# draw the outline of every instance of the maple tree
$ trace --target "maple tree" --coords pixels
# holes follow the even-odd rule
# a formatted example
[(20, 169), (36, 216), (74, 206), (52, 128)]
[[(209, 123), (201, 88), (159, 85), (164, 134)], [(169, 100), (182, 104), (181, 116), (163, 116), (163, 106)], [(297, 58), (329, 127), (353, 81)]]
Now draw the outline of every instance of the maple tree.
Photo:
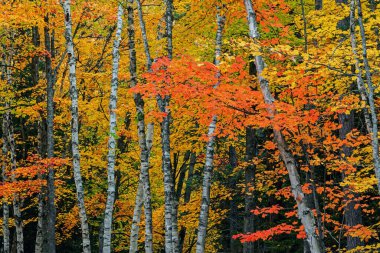
[(380, 25), (378, 2), (373, 0), (338, 0), (330, 2), (319, 0), (212, 0), (208, 1), (194, 0), (97, 0), (19, 0), (0, 2), (1, 59), (0, 64), (0, 96), (2, 160), (0, 195), (2, 202), (2, 252), (189, 252), (377, 252), (380, 248), (379, 192), (380, 170), (378, 134)]

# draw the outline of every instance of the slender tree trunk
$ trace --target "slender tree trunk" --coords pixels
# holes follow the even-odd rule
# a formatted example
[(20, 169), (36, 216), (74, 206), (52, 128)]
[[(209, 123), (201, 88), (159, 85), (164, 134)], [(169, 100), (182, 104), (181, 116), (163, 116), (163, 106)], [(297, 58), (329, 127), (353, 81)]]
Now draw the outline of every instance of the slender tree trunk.
[(144, 201), (144, 195), (143, 188), (142, 175), (140, 172), (140, 174), (137, 191), (136, 195), (134, 211), (132, 220), (132, 224), (130, 238), (130, 242), (129, 253), (137, 253), (138, 251), (138, 243), (139, 229), (139, 225), (141, 218), (141, 212)]
[[(139, 225), (141, 217), (141, 213), (142, 207), (144, 203), (144, 182), (143, 173), (140, 172), (138, 187), (136, 195), (135, 205), (133, 218), (132, 220), (132, 224), (130, 240), (130, 247), (129, 251), (130, 253), (134, 253), (138, 252), (138, 243)], [(146, 145), (148, 149), (149, 155), (152, 146), (153, 138), (154, 125), (153, 123), (149, 123), (147, 127), (146, 141)], [(149, 202), (151, 198), (149, 195)], [(149, 204), (150, 206), (150, 201)]]
[[(47, 158), (51, 160), (54, 156), (54, 137), (53, 133), (54, 123), (54, 96), (55, 74), (52, 68), (52, 59), (54, 56), (54, 34), (52, 37), (49, 30), (48, 23), (49, 18), (47, 15), (45, 18), (47, 24), (44, 29), (45, 39), (45, 48), (50, 54), (45, 57), (46, 70), (47, 84), (47, 116), (46, 120), (47, 132), (47, 139), (46, 137), (47, 145)], [(51, 167), (48, 168), (47, 183), (47, 229), (46, 227), (47, 251), (50, 253), (56, 253), (55, 229), (56, 219), (55, 196), (54, 173), (54, 169)]]
[[(356, 208), (355, 210), (355, 205), (360, 203), (355, 199), (358, 197), (356, 193), (352, 193), (349, 187), (344, 187), (344, 190), (346, 193), (345, 201), (347, 202), (344, 212), (345, 224), (351, 227), (362, 223), (361, 208)], [(339, 138), (342, 140), (346, 139), (348, 133), (352, 131), (354, 127), (354, 112), (352, 112), (348, 115), (344, 114), (339, 115), (339, 122), (342, 126), (339, 131)], [(359, 237), (355, 237), (347, 236), (347, 249), (349, 250), (361, 245), (361, 241)], [(344, 145), (342, 148), (342, 152), (344, 155), (343, 159), (345, 160), (352, 155), (352, 148), (348, 147)], [(342, 180), (344, 180), (346, 176), (345, 171), (342, 171)], [(346, 197), (350, 195), (354, 195), (353, 198)]]
[[(9, 219), (9, 206), (7, 201), (8, 200), (3, 198), (2, 204), (3, 210), (3, 218), (2, 222), (3, 234), (3, 252), (5, 253), (9, 253), (10, 251), (10, 240)], [(2, 182), (3, 184), (7, 182), (7, 174), (6, 176), (7, 170), (7, 158), (8, 154), (7, 141), (5, 136), (7, 131), (7, 128), (6, 119), (3, 115), (2, 128), (3, 135), (2, 139), (3, 143), (2, 144)]]
[[(255, 172), (256, 170), (255, 165), (250, 165), (245, 168), (245, 194), (244, 221), (243, 232), (246, 234), (254, 232), (254, 224), (255, 226), (254, 216), (251, 212), (255, 207), (254, 192), (250, 189), (255, 186)], [(257, 139), (255, 136), (255, 130), (248, 127), (246, 130), (246, 161), (251, 162), (254, 157), (257, 156)], [(243, 244), (243, 253), (254, 253), (254, 242), (248, 242)]]
[[(350, 4), (350, 37), (352, 52), (354, 56), (355, 64), (355, 69), (358, 71), (357, 76), (357, 85), (360, 95), (362, 101), (366, 104), (368, 104), (368, 99), (367, 101), (368, 93), (365, 87), (364, 81), (362, 77), (363, 76), (362, 69), (360, 65), (360, 61), (357, 50), (357, 42), (355, 32), (355, 2), (356, 1), (352, 0)], [(368, 133), (372, 135), (372, 124), (370, 116), (367, 108), (364, 108), (363, 110), (366, 127)]]
[[(10, 103), (6, 101), (5, 105), (6, 111), (4, 115), (4, 118), (6, 126), (6, 133), (2, 133), (6, 136), (8, 150), (10, 154), (11, 168), (12, 175), (11, 176), (12, 183), (17, 181), (14, 173), (17, 168), (16, 153), (16, 145), (14, 137), (14, 131), (11, 112), (10, 111)], [(24, 251), (23, 220), (22, 222), (21, 206), (19, 194), (15, 193), (13, 197), (13, 208), (14, 220), (16, 231), (16, 249), (17, 253), (23, 253)], [(13, 49), (9, 49), (9, 53), (8, 60), (6, 60), (6, 77), (7, 85), (10, 92), (12, 85), (12, 74), (11, 69), (12, 63)]]
[(117, 103), (118, 79), (120, 54), (119, 49), (121, 40), (123, 8), (120, 3), (118, 7), (117, 17), (117, 21), (116, 36), (114, 41), (113, 50), (113, 60), (112, 75), (111, 88), (109, 108), (110, 112), (110, 122), (108, 146), (108, 185), (106, 207), (104, 217), (103, 247), (103, 253), (110, 253), (111, 249), (113, 210), (115, 199), (115, 169), (116, 147), (116, 135), (117, 117), (116, 113)]
[[(24, 243), (23, 228), (23, 224), (21, 210), (21, 206), (19, 194), (15, 193), (13, 199), (13, 210), (15, 223), (16, 233), (16, 247), (17, 253), (24, 253)], [(17, 167), (16, 154), (16, 150), (14, 137), (14, 133), (12, 119), (11, 115), (9, 111), (5, 113), (7, 128), (7, 139), (8, 147), (10, 152), (11, 166), (12, 175), (11, 178), (12, 182), (16, 182), (17, 180), (14, 173)]]
[[(196, 154), (192, 152), (190, 155), (190, 160), (186, 183), (185, 188), (184, 199), (184, 203), (189, 203), (191, 196), (192, 189), (192, 185), (194, 169), (196, 161)], [(179, 233), (179, 252), (183, 252), (183, 248), (186, 234), (186, 227), (182, 227)]]
[[(153, 135), (153, 124), (148, 124), (148, 130), (146, 135), (145, 126), (145, 121), (144, 102), (140, 94), (134, 94), (134, 99), (136, 110), (136, 115), (138, 123), (138, 133), (140, 152), (141, 169), (134, 213), (131, 235), (130, 252), (137, 252), (138, 226), (141, 214), (141, 187), (143, 190), (143, 197), (145, 216), (145, 252), (153, 252), (153, 237), (152, 214), (150, 186), (149, 171), (149, 158)], [(137, 63), (135, 47), (135, 32), (134, 23), (133, 0), (130, 0), (127, 8), (128, 14), (128, 31), (130, 60), (130, 74), (131, 78), (130, 82), (130, 86), (133, 87), (137, 84)], [(144, 42), (147, 58), (147, 66), (149, 71), (151, 63), (148, 43), (147, 41)], [(142, 18), (142, 11), (140, 14), (140, 23), (143, 35), (145, 34), (144, 40), (147, 40), (144, 22)], [(138, 5), (141, 12), (141, 5), (139, 2)]]
[[(35, 249), (35, 253), (43, 253), (43, 248), (44, 240), (46, 233), (44, 233), (45, 227), (44, 229), (44, 224), (46, 224), (45, 200), (46, 192), (46, 187), (42, 186), (38, 195), (38, 213), (36, 233)], [(40, 118), (38, 122), (38, 153), (41, 158), (46, 158), (46, 147), (45, 143), (46, 137), (45, 125), (46, 121), (44, 117), (42, 111), (40, 114)], [(34, 85), (37, 85), (39, 80), (39, 65), (40, 61), (38, 56), (34, 56), (32, 60), (32, 65), (33, 81)], [(38, 27), (32, 27), (32, 39), (34, 47), (40, 47), (40, 36), (38, 31)], [(38, 173), (38, 179), (42, 180), (44, 176), (40, 173)], [(38, 98), (39, 102), (43, 101), (44, 97), (43, 95)]]
[[(208, 220), (208, 216), (210, 201), (210, 193), (212, 173), (213, 169), (214, 153), (215, 132), (217, 120), (217, 116), (214, 115), (210, 124), (208, 128), (208, 141), (206, 151), (206, 158), (204, 170), (204, 174), (202, 188), (202, 198), (198, 229), (196, 249), (196, 253), (201, 253), (205, 252), (205, 248), (207, 231)], [(224, 26), (225, 20), (224, 16), (220, 15), (220, 11), (218, 6), (217, 23), (217, 27), (215, 55), (215, 65), (219, 67), (221, 54), (222, 44), (222, 37)], [(218, 84), (216, 84), (215, 87), (216, 88)]]
[[(35, 249), (35, 253), (41, 253), (43, 252), (44, 240), (46, 233), (44, 232), (46, 223), (45, 197), (46, 193), (46, 187), (42, 186), (40, 191), (38, 195), (38, 210), (37, 227), (36, 236)], [(46, 138), (44, 128), (44, 124), (45, 122), (41, 114), (41, 118), (38, 123), (38, 151), (42, 159), (43, 158), (45, 157), (45, 151), (43, 143)], [(41, 173), (38, 174), (38, 179), (43, 179), (43, 177)]]
[[(298, 216), (304, 226), (311, 252), (314, 253), (318, 253), (323, 252), (322, 245), (320, 245), (320, 241), (316, 231), (315, 220), (311, 210), (306, 206), (305, 199), (296, 165), (296, 161), (289, 149), (280, 130), (273, 129), (274, 135), (274, 140), (280, 152), (280, 155), (288, 171), (293, 195), (297, 203), (298, 211)], [(262, 56), (255, 56), (255, 62), (260, 86), (264, 99), (265, 103), (269, 106), (267, 110), (271, 118), (273, 118), (275, 113), (275, 109), (273, 106), (274, 99), (270, 91), (268, 82), (262, 75), (265, 66)], [(249, 0), (244, 0), (247, 13), (247, 17), (249, 25), (249, 34), (251, 38), (255, 40), (259, 38), (258, 27), (256, 20), (256, 16), (251, 1)]]
[(142, 34), (143, 41), (146, 58), (146, 62), (147, 70), (150, 71), (152, 63), (152, 59), (150, 53), (149, 44), (147, 36), (145, 22), (143, 18), (143, 15), (141, 2), (140, 0), (136, 0), (140, 26)]
[(79, 209), (79, 214), (81, 223), (82, 235), (82, 244), (84, 253), (91, 253), (90, 237), (89, 228), (85, 206), (84, 197), (84, 192), (83, 185), (80, 168), (79, 136), (78, 93), (77, 89), (76, 76), (76, 60), (75, 56), (72, 32), (72, 20), (71, 13), (70, 0), (61, 0), (60, 2), (62, 6), (64, 11), (65, 27), (65, 34), (67, 51), (68, 57), (70, 88), (70, 94), (72, 103), (71, 108), (72, 124), (71, 128), (72, 140), (71, 139), (72, 148), (74, 179), (76, 187), (76, 192), (78, 201)]
[[(166, 114), (161, 123), (161, 134), (162, 156), (162, 168), (164, 176), (165, 207), (165, 252), (169, 253), (178, 252), (178, 228), (173, 226), (173, 219), (176, 226), (176, 220), (173, 216), (174, 202), (173, 204), (174, 192), (174, 187), (172, 173), (171, 162), (170, 131), (170, 123), (171, 115), (168, 107), (170, 98), (169, 96), (162, 97), (158, 94), (157, 99), (157, 103), (160, 111)], [(167, 43), (167, 50), (169, 59), (172, 59), (172, 53), (173, 49), (172, 42), (173, 10), (173, 0), (165, 0), (166, 10), (165, 14)]]
[[(359, 26), (362, 45), (362, 54), (364, 66), (368, 88), (368, 100), (369, 104), (372, 123), (372, 141), (373, 157), (375, 173), (376, 177), (378, 181), (378, 190), (380, 194), (380, 163), (379, 152), (378, 129), (378, 122), (375, 103), (374, 92), (375, 88), (372, 82), (371, 70), (369, 64), (367, 56), (367, 47), (365, 31), (363, 20), (362, 9), (360, 0), (356, 0), (357, 5), (358, 18), (358, 22)], [(352, 2), (351, 5), (352, 7)]]

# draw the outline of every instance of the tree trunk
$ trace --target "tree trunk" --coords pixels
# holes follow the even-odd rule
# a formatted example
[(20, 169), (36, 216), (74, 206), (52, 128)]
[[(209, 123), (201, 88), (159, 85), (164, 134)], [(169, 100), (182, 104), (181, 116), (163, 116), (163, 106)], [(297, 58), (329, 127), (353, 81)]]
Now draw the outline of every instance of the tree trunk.
[[(43, 253), (44, 239), (46, 235), (46, 232), (43, 231), (47, 229), (44, 226), (46, 223), (45, 196), (46, 192), (46, 187), (42, 186), (40, 191), (38, 195), (38, 210), (37, 227), (36, 236), (35, 249), (35, 253)], [(43, 143), (46, 138), (44, 131), (44, 126), (45, 122), (41, 114), (41, 118), (38, 123), (38, 142), (39, 144), (38, 151), (42, 159), (45, 157), (45, 151)], [(38, 179), (43, 179), (43, 177), (41, 173), (38, 174)]]
[[(10, 240), (9, 219), (9, 206), (7, 201), (8, 200), (3, 198), (3, 204), (2, 202), (3, 210), (3, 218), (2, 222), (3, 234), (3, 252), (5, 253), (9, 253), (10, 251)], [(7, 141), (5, 135), (7, 131), (6, 126), (7, 128), (6, 120), (5, 116), (3, 116), (2, 127), (2, 131), (3, 135), (2, 140), (3, 141), (2, 146), (2, 182), (3, 184), (7, 182), (7, 176), (6, 174), (8, 150), (7, 145)]]
[[(4, 134), (6, 138), (7, 147), (10, 155), (11, 173), (11, 182), (16, 182), (17, 181), (14, 173), (17, 168), (16, 153), (16, 145), (14, 137), (14, 131), (11, 112), (10, 111), (10, 103), (6, 101), (5, 106), (6, 111), (4, 114), (3, 119), (6, 125), (6, 132), (2, 134)], [(22, 220), (21, 207), (19, 195), (18, 193), (15, 193), (13, 197), (13, 206), (14, 222), (16, 230), (16, 247), (17, 253), (23, 253), (24, 251), (23, 221)], [(10, 92), (12, 85), (12, 74), (11, 70), (12, 62), (12, 57), (13, 49), (9, 49), (9, 53), (8, 60), (6, 60), (6, 70), (5, 70), (7, 85)]]
[(321, 0), (315, 0), (315, 10), (322, 10), (323, 5), (323, 1)]
[(116, 36), (114, 41), (113, 50), (113, 60), (112, 73), (111, 88), (109, 108), (110, 112), (110, 122), (108, 146), (108, 169), (107, 167), (108, 175), (108, 185), (106, 207), (104, 217), (103, 247), (103, 253), (111, 253), (112, 226), (113, 210), (115, 199), (115, 174), (116, 140), (117, 114), (116, 116), (117, 102), (118, 81), (119, 65), (120, 56), (119, 52), (120, 42), (121, 40), (123, 8), (121, 4), (119, 4), (117, 14), (117, 21)]
[[(380, 163), (379, 152), (378, 129), (378, 122), (374, 94), (375, 88), (372, 82), (371, 70), (369, 64), (367, 56), (367, 47), (365, 31), (363, 20), (362, 9), (360, 0), (356, 0), (357, 6), (358, 16), (358, 20), (362, 45), (362, 54), (364, 66), (368, 88), (368, 100), (369, 104), (372, 123), (372, 146), (375, 174), (378, 181), (378, 190), (380, 194)], [(351, 10), (352, 10), (355, 3), (351, 3)], [(356, 1), (352, 0), (350, 1)]]
[[(184, 197), (184, 203), (189, 203), (191, 196), (192, 188), (192, 184), (194, 169), (196, 161), (196, 154), (192, 152), (190, 155), (190, 161), (189, 166), (186, 183)], [(186, 232), (186, 227), (182, 227), (179, 233), (179, 252), (183, 252), (184, 240), (185, 240)]]
[[(246, 234), (254, 232), (254, 226), (255, 222), (254, 220), (254, 216), (251, 212), (255, 207), (255, 201), (254, 196), (255, 198), (254, 192), (250, 189), (255, 186), (255, 173), (256, 169), (254, 164), (245, 167), (245, 194), (244, 221), (243, 232)], [(246, 130), (246, 162), (252, 162), (252, 160), (257, 154), (257, 139), (255, 135), (256, 134), (254, 129), (248, 127)], [(243, 253), (254, 253), (254, 242), (248, 242), (243, 244)]]
[[(38, 195), (38, 212), (36, 234), (35, 249), (35, 253), (43, 253), (43, 248), (44, 240), (46, 233), (43, 231), (47, 229), (43, 227), (46, 222), (45, 197), (46, 195), (46, 187), (42, 186)], [(45, 130), (46, 121), (44, 117), (42, 112), (40, 112), (40, 118), (38, 122), (38, 153), (41, 158), (46, 158), (46, 142), (45, 144), (46, 136), (46, 128)], [(39, 80), (39, 65), (40, 61), (38, 56), (34, 56), (32, 59), (32, 69), (33, 81), (34, 85), (37, 85)], [(38, 27), (32, 27), (32, 39), (34, 47), (40, 47), (40, 36), (38, 31)], [(37, 98), (39, 103), (44, 100), (44, 96), (42, 95)], [(44, 176), (40, 173), (38, 173), (38, 179), (42, 180)]]
[[(148, 211), (148, 216), (150, 216), (150, 221), (148, 218), (148, 223), (151, 227), (152, 222), (151, 215), (152, 215), (151, 206), (150, 186), (149, 175), (149, 171), (142, 173), (141, 170), (140, 174), (136, 196), (135, 205), (130, 238), (130, 247), (129, 252), (134, 253), (138, 252), (138, 243), (139, 225), (141, 217), (141, 213), (142, 205), (145, 204), (147, 205), (150, 211)], [(153, 123), (149, 123), (147, 127), (146, 144), (148, 151), (148, 160), (149, 158), (150, 152), (152, 145), (154, 127)], [(147, 184), (144, 180), (148, 179), (149, 196), (145, 199), (144, 188), (144, 184)], [(152, 233), (152, 228), (148, 228), (148, 233)], [(148, 178), (142, 176), (148, 172)], [(145, 243), (148, 245), (150, 244), (151, 240), (149, 240)], [(152, 246), (145, 251), (153, 250)], [(149, 159), (148, 161), (148, 169), (149, 167)], [(147, 213), (145, 210), (145, 214), (147, 217)]]
[[(138, 135), (140, 151), (140, 157), (141, 169), (134, 213), (131, 236), (130, 252), (136, 252), (137, 248), (138, 232), (138, 225), (141, 214), (141, 188), (143, 188), (143, 197), (145, 217), (145, 252), (153, 252), (153, 236), (152, 213), (150, 188), (149, 167), (149, 158), (153, 135), (153, 124), (148, 124), (148, 130), (146, 135), (145, 128), (145, 121), (144, 102), (140, 94), (134, 94), (134, 99), (136, 110), (136, 115), (138, 123)], [(128, 34), (129, 42), (130, 64), (130, 74), (131, 78), (130, 82), (130, 86), (133, 87), (137, 84), (137, 63), (135, 47), (135, 30), (134, 25), (133, 0), (130, 0), (127, 8), (128, 14)], [(148, 71), (151, 64), (148, 44), (147, 41), (143, 44), (147, 46), (145, 49), (148, 60), (147, 61)], [(143, 35), (146, 34), (145, 29), (145, 25), (141, 25)], [(142, 17), (142, 13), (140, 13), (140, 24), (144, 24)], [(145, 36), (144, 40), (148, 39)]]
[[(351, 227), (362, 223), (361, 208), (355, 208), (355, 204), (360, 204), (356, 200), (358, 194), (350, 192), (349, 187), (345, 186), (344, 191), (346, 192), (346, 196), (353, 194), (355, 196), (352, 198), (345, 197), (345, 201), (347, 202), (347, 206), (345, 207), (344, 216), (345, 224)], [(354, 128), (354, 112), (352, 112), (348, 115), (344, 114), (339, 115), (339, 123), (343, 126), (339, 130), (339, 138), (342, 140), (346, 139), (347, 134), (351, 132)], [(349, 250), (361, 245), (361, 238), (348, 236), (347, 239), (347, 249)], [(348, 147), (344, 145), (342, 148), (342, 152), (344, 155), (343, 159), (345, 160), (352, 155), (352, 148)], [(342, 180), (344, 180), (346, 176), (345, 171), (342, 171)]]
[[(205, 252), (205, 247), (207, 231), (208, 220), (208, 216), (210, 201), (210, 195), (211, 181), (213, 168), (214, 152), (215, 132), (217, 120), (217, 116), (214, 115), (210, 124), (208, 128), (208, 139), (206, 151), (206, 159), (205, 163), (203, 180), (202, 189), (202, 196), (197, 238), (196, 251), (197, 253), (201, 253)], [(219, 66), (220, 62), (222, 43), (222, 37), (224, 26), (225, 20), (224, 16), (220, 15), (219, 10), (220, 7), (218, 7), (217, 22), (217, 28), (215, 54), (215, 65)], [(218, 82), (215, 86), (215, 89), (218, 85)], [(219, 76), (219, 72), (217, 75)]]
[(141, 2), (140, 0), (136, 0), (140, 26), (142, 34), (143, 41), (146, 58), (146, 62), (147, 70), (150, 71), (152, 63), (152, 59), (150, 53), (149, 45), (147, 36), (145, 22), (143, 18), (143, 15)]
[(79, 209), (79, 214), (81, 223), (82, 235), (82, 244), (84, 253), (91, 253), (90, 237), (89, 228), (86, 211), (84, 199), (84, 192), (83, 185), (80, 168), (79, 136), (78, 102), (78, 95), (76, 79), (76, 60), (75, 56), (72, 32), (72, 20), (71, 13), (70, 0), (61, 0), (60, 2), (62, 6), (64, 11), (65, 27), (65, 33), (67, 52), (69, 60), (68, 64), (69, 66), (70, 94), (72, 103), (71, 105), (72, 127), (71, 125), (72, 138), (71, 142), (72, 148), (72, 155), (74, 175), (74, 179), (76, 187), (76, 192), (78, 201)]
[[(54, 57), (54, 36), (50, 36), (49, 29), (47, 25), (44, 29), (45, 37), (45, 49), (51, 54), (46, 56), (45, 57), (46, 70), (47, 86), (47, 116), (46, 120), (47, 132), (47, 139), (46, 137), (47, 145), (47, 158), (51, 160), (54, 156), (54, 137), (53, 133), (54, 129), (54, 96), (55, 74), (52, 68), (52, 59), (50, 59)], [(55, 229), (56, 219), (55, 196), (54, 173), (54, 169), (51, 167), (48, 168), (47, 183), (47, 225), (46, 229), (47, 249), (48, 253), (56, 253)], [(45, 19), (48, 24), (48, 15)]]
[[(320, 245), (320, 241), (318, 236), (316, 233), (315, 219), (311, 211), (307, 206), (305, 202), (304, 194), (302, 190), (299, 176), (296, 165), (296, 161), (289, 149), (280, 130), (273, 129), (274, 135), (274, 140), (280, 152), (280, 155), (288, 171), (293, 195), (297, 203), (298, 211), (298, 216), (304, 226), (311, 252), (314, 253), (318, 253), (323, 252), (322, 245)], [(265, 66), (262, 56), (255, 56), (255, 62), (260, 86), (264, 99), (265, 103), (269, 106), (267, 110), (272, 120), (275, 114), (275, 109), (273, 104), (274, 100), (269, 88), (269, 83), (262, 75)], [(256, 20), (256, 16), (251, 1), (249, 0), (244, 0), (247, 13), (247, 17), (249, 25), (249, 34), (251, 38), (255, 40), (259, 38), (258, 27)]]
[(140, 174), (137, 191), (136, 195), (134, 211), (132, 221), (131, 231), (130, 238), (130, 242), (129, 253), (137, 253), (138, 251), (138, 245), (139, 225), (141, 217), (141, 212), (144, 201), (144, 195), (143, 188), (142, 175), (140, 172)]
[[(162, 168), (164, 176), (165, 207), (165, 252), (169, 253), (174, 252), (178, 252), (178, 231), (173, 230), (173, 209), (174, 187), (172, 174), (171, 167), (171, 161), (170, 134), (170, 124), (171, 116), (170, 111), (168, 107), (170, 98), (168, 95), (162, 98), (159, 94), (157, 97), (157, 102), (159, 109), (162, 113), (166, 113), (161, 124), (161, 134), (162, 156)], [(173, 4), (172, 0), (165, 0), (166, 10), (165, 14), (166, 26), (167, 46), (167, 50), (169, 59), (172, 59), (172, 53), (173, 49), (172, 44), (173, 8)]]

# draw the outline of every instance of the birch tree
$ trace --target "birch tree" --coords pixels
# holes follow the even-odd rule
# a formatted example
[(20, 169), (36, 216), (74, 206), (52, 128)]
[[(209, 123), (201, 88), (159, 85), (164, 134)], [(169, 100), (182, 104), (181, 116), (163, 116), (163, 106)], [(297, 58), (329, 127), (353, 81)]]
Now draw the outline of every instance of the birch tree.
[[(316, 229), (315, 220), (313, 214), (306, 204), (306, 200), (303, 192), (301, 186), (300, 178), (297, 169), (296, 161), (288, 147), (280, 130), (273, 129), (274, 135), (274, 141), (279, 149), (281, 158), (285, 164), (288, 171), (293, 196), (297, 204), (298, 216), (305, 229), (310, 250), (313, 253), (318, 253), (323, 252), (322, 245), (320, 245), (320, 241), (318, 236), (316, 233)], [(273, 118), (275, 114), (274, 102), (275, 100), (270, 91), (268, 82), (262, 74), (265, 66), (262, 56), (256, 54), (255, 59), (255, 64), (260, 87), (264, 100), (268, 107), (267, 111), (268, 111), (270, 118)], [(249, 28), (249, 36), (254, 40), (259, 39), (258, 24), (257, 26), (256, 15), (250, 0), (244, 0)]]
[(374, 97), (375, 88), (372, 81), (372, 77), (371, 70), (368, 59), (367, 54), (367, 46), (365, 29), (364, 27), (361, 0), (356, 0), (358, 19), (358, 23), (360, 31), (361, 40), (362, 48), (362, 56), (364, 65), (365, 75), (368, 89), (368, 101), (369, 105), (372, 124), (372, 139), (371, 137), (372, 145), (372, 150), (375, 173), (378, 182), (378, 190), (380, 195), (380, 162), (379, 151), (378, 128), (378, 122)]
[[(178, 230), (173, 232), (173, 219), (175, 224), (177, 219), (172, 216), (175, 211), (173, 200), (174, 196), (174, 185), (171, 167), (171, 162), (170, 131), (170, 124), (171, 116), (169, 107), (170, 96), (166, 95), (163, 97), (158, 94), (157, 99), (158, 109), (165, 114), (161, 123), (161, 135), (162, 157), (162, 168), (164, 176), (165, 207), (165, 252), (178, 252)], [(173, 53), (172, 38), (173, 16), (173, 0), (165, 0), (166, 11), (165, 12), (167, 47), (168, 58), (172, 60)]]
[[(201, 208), (200, 212), (198, 229), (196, 251), (197, 253), (201, 253), (205, 252), (205, 247), (207, 231), (208, 219), (209, 208), (210, 202), (210, 192), (213, 167), (214, 158), (214, 154), (215, 132), (217, 121), (217, 117), (218, 116), (214, 115), (210, 124), (208, 128), (208, 139), (206, 151), (206, 159), (204, 169), (204, 174), (203, 178), (202, 191)], [(222, 45), (222, 37), (224, 26), (225, 21), (225, 17), (220, 14), (220, 7), (218, 7), (217, 22), (216, 46), (215, 51), (215, 65), (218, 66), (220, 65), (220, 61)], [(220, 84), (218, 83), (213, 87), (216, 88)], [(217, 75), (220, 76), (219, 72)]]
[[(136, 112), (138, 136), (140, 152), (140, 173), (137, 193), (136, 196), (134, 212), (131, 231), (130, 246), (129, 252), (132, 253), (137, 252), (137, 247), (138, 233), (139, 229), (138, 224), (140, 220), (142, 203), (144, 203), (145, 221), (145, 252), (153, 252), (153, 234), (152, 215), (149, 170), (149, 158), (153, 135), (153, 124), (148, 124), (147, 133), (145, 129), (145, 120), (144, 101), (140, 93), (135, 93), (134, 98)], [(135, 87), (137, 83), (137, 62), (135, 46), (135, 34), (134, 19), (133, 0), (128, 0), (128, 5), (127, 9), (128, 15), (128, 31), (129, 47), (130, 67), (129, 69), (131, 78), (130, 81), (130, 87)], [(142, 32), (146, 57), (147, 59), (147, 68), (150, 72), (151, 61), (148, 42), (146, 32), (140, 0), (137, 0), (137, 4), (139, 16), (140, 26)]]
[(81, 224), (83, 253), (91, 253), (90, 236), (89, 228), (86, 211), (84, 200), (84, 191), (80, 168), (79, 136), (78, 101), (78, 95), (76, 79), (76, 60), (75, 56), (72, 32), (72, 21), (70, 0), (60, 0), (64, 13), (66, 47), (68, 58), (70, 87), (72, 124), (71, 127), (71, 140), (72, 156), (74, 174), (74, 178), (79, 209), (79, 213)]
[(113, 210), (115, 199), (115, 175), (116, 141), (116, 137), (117, 115), (116, 117), (117, 100), (119, 64), (120, 56), (119, 49), (120, 45), (123, 21), (122, 19), (123, 13), (123, 8), (121, 4), (119, 4), (117, 14), (117, 21), (116, 36), (114, 42), (112, 55), (113, 55), (112, 75), (111, 86), (110, 101), (109, 106), (110, 114), (110, 118), (109, 122), (110, 126), (109, 130), (108, 151), (108, 169), (107, 167), (108, 175), (108, 185), (106, 206), (104, 218), (103, 247), (103, 253), (111, 253), (112, 222)]

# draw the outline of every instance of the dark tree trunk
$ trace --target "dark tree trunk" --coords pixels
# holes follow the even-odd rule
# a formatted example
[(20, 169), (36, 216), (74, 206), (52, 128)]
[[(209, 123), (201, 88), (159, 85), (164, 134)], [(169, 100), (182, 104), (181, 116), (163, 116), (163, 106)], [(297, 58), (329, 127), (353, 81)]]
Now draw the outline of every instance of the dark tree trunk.
[[(350, 191), (352, 190), (348, 186), (344, 187), (345, 195), (345, 201), (348, 203), (345, 209), (344, 214), (345, 225), (350, 226), (354, 226), (362, 223), (362, 218), (361, 211), (360, 207), (355, 209), (355, 206), (360, 203), (357, 200), (358, 194)], [(339, 138), (342, 140), (346, 139), (347, 134), (351, 132), (354, 128), (354, 114), (352, 110), (349, 115), (343, 114), (339, 114), (339, 122), (342, 126), (339, 132)], [(347, 250), (352, 249), (362, 244), (360, 238), (348, 236), (347, 239)], [(342, 154), (344, 154), (343, 159), (345, 160), (352, 155), (352, 147), (342, 146)], [(342, 180), (344, 180), (346, 176), (345, 170), (342, 173)], [(352, 195), (355, 197), (349, 198), (348, 196)]]
[[(245, 197), (244, 220), (244, 224), (243, 231), (245, 234), (255, 232), (254, 223), (255, 225), (254, 217), (251, 212), (255, 207), (254, 191), (252, 190), (255, 184), (255, 173), (256, 167), (252, 164), (245, 168)], [(245, 158), (246, 162), (251, 162), (254, 157), (258, 155), (257, 147), (257, 143), (256, 134), (254, 129), (248, 127), (246, 130), (246, 156)], [(249, 243), (244, 243), (243, 248), (244, 253), (254, 253), (254, 242)]]

